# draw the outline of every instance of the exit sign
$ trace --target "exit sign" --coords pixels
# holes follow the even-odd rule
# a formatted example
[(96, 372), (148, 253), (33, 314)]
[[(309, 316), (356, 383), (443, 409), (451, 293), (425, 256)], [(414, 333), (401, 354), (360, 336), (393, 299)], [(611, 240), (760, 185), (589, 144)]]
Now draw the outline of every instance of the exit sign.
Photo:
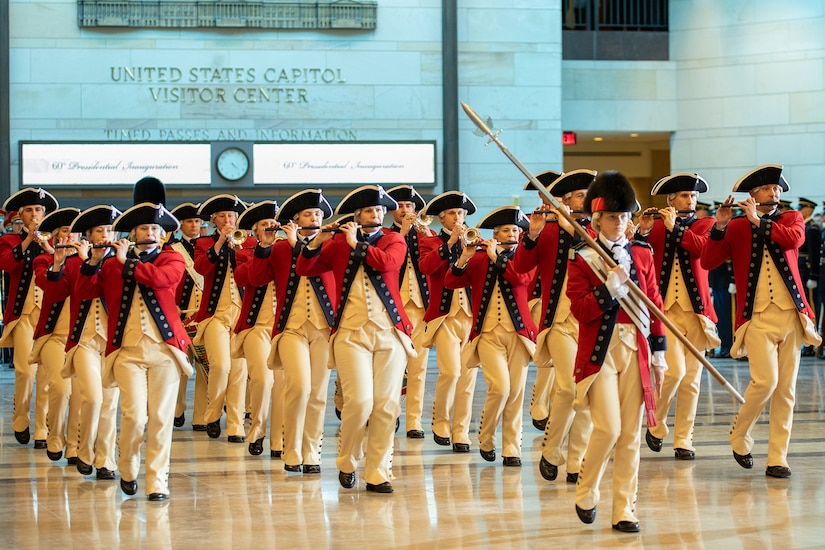
[(576, 134), (573, 132), (563, 132), (563, 140), (562, 138), (563, 145), (575, 145), (576, 143)]

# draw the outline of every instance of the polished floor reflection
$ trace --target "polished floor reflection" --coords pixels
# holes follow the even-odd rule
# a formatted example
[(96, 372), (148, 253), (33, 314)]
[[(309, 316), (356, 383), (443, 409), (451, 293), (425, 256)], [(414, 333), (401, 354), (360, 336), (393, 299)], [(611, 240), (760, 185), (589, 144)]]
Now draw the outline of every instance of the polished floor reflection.
[[(823, 375), (825, 361), (805, 358), (800, 370), (794, 428), (789, 459), (794, 476), (785, 480), (764, 477), (767, 430), (767, 413), (755, 428), (754, 470), (744, 470), (735, 463), (726, 437), (735, 409), (732, 398), (705, 374), (695, 436), (697, 459), (691, 463), (673, 460), (668, 439), (660, 455), (643, 448), (637, 511), (642, 529), (640, 534), (620, 534), (610, 529), (609, 504), (603, 501), (595, 524), (583, 525), (574, 513), (574, 485), (565, 484), (563, 471), (556, 482), (543, 481), (537, 467), (542, 436), (525, 415), (523, 468), (508, 468), (481, 460), (475, 442), (471, 454), (453, 454), (449, 447), (437, 447), (428, 431), (426, 440), (406, 440), (403, 423), (395, 443), (393, 495), (366, 493), (361, 479), (352, 491), (340, 488), (334, 464), (338, 421), (329, 408), (321, 476), (286, 474), (282, 461), (248, 455), (247, 446), (209, 439), (204, 432), (192, 432), (189, 426), (175, 430), (170, 481), (171, 501), (151, 504), (144, 496), (124, 497), (117, 481), (95, 481), (81, 476), (64, 462), (50, 463), (44, 452), (17, 444), (11, 431), (13, 370), (0, 368), (0, 548), (191, 548), (205, 543), (210, 548), (383, 548), (567, 548), (582, 547), (753, 548), (822, 548), (825, 531), (825, 405)], [(742, 392), (747, 382), (747, 364), (730, 360), (713, 360), (718, 369)], [(485, 386), (480, 376), (475, 401), (480, 412)], [(610, 499), (609, 471), (603, 486), (603, 499)], [(427, 389), (434, 387), (435, 369), (431, 362)], [(424, 411), (430, 410), (432, 395), (429, 391)]]

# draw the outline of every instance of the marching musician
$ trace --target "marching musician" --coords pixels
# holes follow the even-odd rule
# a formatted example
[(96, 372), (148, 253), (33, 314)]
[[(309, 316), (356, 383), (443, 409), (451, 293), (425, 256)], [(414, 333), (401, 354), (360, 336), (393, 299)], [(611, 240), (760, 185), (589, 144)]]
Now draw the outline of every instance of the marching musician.
[(473, 325), (469, 343), (462, 351), (462, 364), (473, 367), (480, 364), (488, 388), (479, 426), (479, 450), (483, 459), (489, 462), (496, 460), (495, 434), (500, 421), (502, 425), (502, 456), (504, 466), (521, 467), (521, 455), (523, 406), (528, 364), (535, 350), (536, 327), (530, 314), (528, 298), (534, 276), (533, 270), (523, 273), (517, 272), (511, 262), (523, 230), (529, 229), (529, 221), (519, 207), (503, 207), (488, 213), (476, 227), (493, 230), (493, 237), (488, 240), (466, 244), (462, 252), (445, 276), (444, 286), (452, 289), (467, 288), (472, 295)]
[(591, 227), (599, 233), (595, 244), (613, 256), (617, 265), (609, 269), (593, 248), (581, 246), (569, 264), (567, 293), (573, 314), (579, 320), (579, 343), (574, 372), (577, 385), (575, 407), (590, 406), (593, 428), (578, 477), (575, 509), (580, 520), (588, 524), (594, 522), (600, 498), (599, 485), (608, 463), (613, 455), (613, 498), (611, 516), (613, 529), (622, 532), (638, 532), (640, 528), (635, 512), (638, 481), (642, 413), (646, 410), (649, 423), (653, 424), (654, 394), (650, 378), (651, 353), (658, 388), (667, 367), (664, 355), (666, 340), (662, 323), (657, 316), (649, 322), (650, 314), (645, 305), (629, 295), (628, 280), (632, 281), (661, 309), (652, 251), (647, 243), (629, 242), (625, 234), (633, 212), (639, 209), (632, 186), (625, 176), (615, 171), (599, 173), (588, 189), (584, 205), (585, 211), (591, 215)]
[(180, 376), (193, 374), (185, 351), (190, 342), (178, 315), (175, 291), (185, 271), (185, 261), (181, 255), (171, 250), (161, 250), (161, 243), (167, 233), (178, 229), (179, 223), (162, 204), (159, 196), (156, 202), (141, 202), (125, 211), (113, 223), (113, 230), (130, 234), (128, 238), (108, 243), (115, 252), (115, 259), (102, 262), (106, 249), (94, 248), (88, 261), (81, 266), (81, 273), (92, 282), (84, 288), (81, 298), (103, 297), (112, 310), (109, 321), (103, 382), (106, 386), (116, 383), (121, 390), (120, 435), (118, 441), (122, 491), (128, 496), (136, 494), (144, 432), (146, 440), (145, 461), (146, 483), (145, 493), (150, 501), (163, 501), (169, 499), (168, 478), (175, 407)]
[[(566, 481), (573, 484), (577, 481), (583, 457), (592, 427), (588, 408), (574, 409), (575, 390), (574, 369), (580, 327), (572, 313), (570, 301), (566, 294), (568, 263), (574, 244), (582, 240), (564, 216), (559, 215), (539, 192), (544, 204), (530, 218), (530, 226), (515, 254), (514, 265), (517, 271), (524, 272), (537, 268), (542, 284), (542, 312), (534, 362), (537, 366), (537, 387), (540, 374), (547, 371), (556, 371), (550, 399), (549, 418), (545, 426), (539, 470), (544, 479), (555, 480), (558, 474), (558, 466), (566, 463), (562, 447), (567, 438)], [(540, 173), (537, 178), (581, 226), (589, 228), (589, 220), (584, 211), (584, 201), (587, 189), (594, 179), (597, 172), (589, 170), (575, 170), (551, 179)]]
[(70, 298), (48, 283), (47, 276), (48, 270), (53, 263), (54, 245), (77, 241), (77, 234), (71, 233), (70, 226), (79, 213), (78, 208), (62, 208), (52, 212), (41, 221), (38, 230), (51, 235), (50, 239), (40, 242), (45, 252), (33, 260), (35, 284), (43, 290), (43, 299), (40, 317), (35, 331), (31, 362), (40, 364), (48, 373), (48, 401), (47, 424), (49, 428), (46, 451), (49, 459), (53, 461), (60, 460), (64, 455), (76, 463), (80, 414), (79, 391), (72, 392), (72, 381), (61, 376), (66, 353), (65, 349), (70, 325)]
[(338, 371), (344, 399), (337, 465), (341, 487), (352, 488), (355, 484), (355, 472), (362, 446), (365, 425), (369, 422), (364, 476), (367, 492), (393, 493), (391, 467), (396, 420), (400, 413), (400, 401), (404, 370), (408, 356), (416, 355), (411, 342), (412, 325), (404, 311), (398, 286), (398, 278), (405, 259), (406, 243), (398, 233), (384, 233), (381, 229), (386, 211), (396, 209), (398, 204), (380, 186), (368, 185), (354, 190), (341, 201), (335, 213), (354, 213), (354, 220), (338, 227), (339, 234), (321, 231), (303, 250), (297, 262), (297, 272), (304, 276), (316, 276), (331, 270), (335, 276), (336, 294), (339, 298), (330, 349), (331, 361)]
[(461, 349), (467, 343), (472, 327), (473, 316), (469, 292), (463, 288), (455, 290), (444, 286), (444, 280), (449, 268), (461, 254), (464, 243), (465, 217), (476, 212), (476, 206), (466, 194), (456, 191), (448, 191), (432, 199), (422, 211), (422, 215), (437, 215), (442, 228), (439, 235), (421, 240), (421, 269), (428, 277), (431, 300), (424, 317), (424, 336), (421, 345), (428, 348), (435, 347), (439, 373), (437, 378), (433, 404), (432, 427), (434, 440), (438, 445), (448, 446), (452, 443), (453, 452), (466, 453), (470, 451), (469, 429), (472, 416), (472, 405), (478, 369), (469, 367), (461, 362)]
[(426, 275), (421, 271), (420, 262), (422, 251), (420, 244), (422, 238), (433, 237), (437, 234), (428, 228), (416, 213), (427, 205), (422, 197), (411, 185), (401, 185), (386, 191), (398, 203), (398, 208), (389, 212), (393, 218), (393, 225), (386, 230), (399, 233), (405, 238), (407, 245), (406, 262), (402, 265), (399, 283), (404, 309), (413, 325), (413, 344), (418, 353), (417, 357), (409, 359), (407, 364), (406, 415), (405, 425), (408, 439), (424, 439), (424, 433), (421, 421), (429, 350), (422, 345), (424, 334), (424, 315), (429, 303), (429, 288)]
[(754, 440), (751, 433), (765, 406), (770, 402), (770, 428), (766, 466), (766, 476), (786, 479), (791, 476), (787, 455), (793, 421), (796, 382), (800, 359), (801, 345), (819, 345), (821, 341), (813, 321), (813, 313), (806, 299), (804, 283), (799, 273), (798, 250), (804, 241), (805, 226), (802, 217), (795, 209), (780, 213), (777, 207), (782, 192), (789, 191), (789, 184), (782, 174), (782, 166), (770, 164), (755, 168), (737, 181), (731, 192), (748, 192), (749, 198), (737, 203), (745, 215), (734, 218), (731, 211), (735, 201), (731, 194), (717, 211), (715, 223), (701, 257), (703, 267), (712, 269), (731, 257), (736, 287), (737, 317), (731, 357), (748, 357), (751, 380), (744, 394), (745, 403), (739, 409), (729, 436), (735, 461), (743, 468), (752, 469)]
[[(820, 260), (820, 249), (822, 241), (821, 231), (813, 219), (813, 214), (817, 205), (814, 201), (800, 197), (798, 201), (798, 210), (805, 224), (805, 236), (803, 244), (799, 250), (799, 268), (800, 276), (805, 285), (806, 298), (814, 313), (814, 319), (819, 319), (820, 309), (819, 294), (817, 290), (819, 278)], [(816, 355), (816, 349), (812, 346), (806, 346), (801, 354), (808, 357)]]
[(235, 280), (234, 273), (236, 266), (235, 254), (239, 249), (255, 247), (255, 239), (251, 236), (241, 240), (231, 238), (237, 227), (237, 218), (247, 207), (236, 195), (219, 194), (202, 203), (198, 211), (198, 216), (209, 219), (216, 229), (211, 236), (199, 238), (196, 242), (195, 257), (195, 270), (204, 277), (204, 296), (194, 320), (199, 325), (192, 344), (204, 346), (209, 362), (208, 399), (205, 417), (209, 438), (218, 438), (221, 433), (220, 420), (225, 406), (227, 416), (226, 427), (228, 435), (237, 438), (245, 438), (244, 423), (245, 401), (247, 381), (247, 369), (245, 360), (231, 357), (230, 346), (232, 331), (239, 317), (242, 303), (241, 291)]
[(14, 364), (15, 379), (12, 427), (17, 442), (24, 445), (29, 443), (31, 436), (29, 427), (31, 400), (36, 380), (34, 436), (34, 448), (46, 449), (48, 430), (46, 418), (48, 406), (48, 373), (30, 360), (34, 332), (40, 315), (42, 292), (34, 283), (33, 260), (44, 252), (37, 237), (38, 226), (45, 215), (58, 208), (57, 200), (48, 192), (40, 188), (27, 188), (19, 191), (6, 200), (2, 208), (8, 212), (17, 210), (23, 225), (20, 233), (11, 232), (0, 237), (0, 270), (9, 273), (9, 299), (3, 315), (4, 329), (0, 338), (0, 347), (14, 347)]
[[(248, 448), (250, 454), (256, 456), (262, 454), (267, 422), (271, 414), (271, 449), (279, 451), (283, 449), (283, 371), (273, 372), (268, 366), (268, 360), (271, 350), (271, 335), (275, 321), (276, 299), (272, 281), (260, 285), (250, 282), (257, 268), (254, 263), (254, 248), (246, 248), (236, 253), (237, 268), (235, 274), (237, 285), (244, 289), (242, 308), (234, 329), (235, 334), (232, 343), (232, 356), (245, 360), (249, 376), (248, 393), (251, 422), (248, 433), (250, 441)], [(278, 226), (276, 219), (278, 208), (275, 201), (266, 200), (249, 207), (238, 219), (237, 229), (251, 232), (258, 242), (273, 237)], [(239, 442), (237, 436), (229, 436), (229, 442)]]
[[(197, 326), (193, 319), (195, 314), (199, 309), (203, 291), (203, 276), (195, 270), (194, 263), (195, 242), (199, 238), (202, 220), (197, 214), (200, 204), (185, 202), (170, 211), (180, 222), (181, 238), (168, 241), (167, 246), (181, 254), (185, 260), (186, 272), (179, 284), (176, 293), (176, 299), (182, 322), (191, 338), (195, 335)], [(193, 431), (206, 431), (206, 422), (204, 418), (207, 401), (207, 381), (205, 369), (196, 353), (191, 353), (195, 360), (195, 382), (192, 425)], [(175, 413), (174, 427), (182, 427), (185, 421), (186, 400), (188, 377), (181, 377)]]
[(332, 215), (332, 210), (320, 189), (309, 189), (295, 194), (285, 201), (278, 212), (278, 217), (287, 239), (276, 239), (274, 232), (265, 232), (255, 250), (249, 274), (251, 284), (258, 285), (274, 282), (277, 302), (280, 309), (272, 328), (271, 353), (268, 366), (284, 377), (283, 409), (290, 412), (284, 416), (283, 429), (283, 457), (285, 471), (307, 474), (319, 474), (321, 470), (321, 452), (327, 396), (329, 389), (329, 337), (337, 303), (336, 287), (332, 271), (324, 271), (317, 276), (309, 277), (299, 275), (296, 269), (298, 258), (304, 248), (317, 236), (324, 219)]
[[(710, 299), (708, 272), (700, 264), (701, 251), (708, 238), (708, 232), (715, 222), (713, 217), (696, 218), (695, 213), (698, 196), (708, 190), (707, 182), (698, 174), (678, 173), (661, 179), (652, 188), (651, 195), (666, 195), (668, 206), (662, 209), (648, 208), (641, 217), (636, 232), (637, 238), (646, 240), (652, 247), (665, 314), (697, 350), (716, 349), (721, 343), (716, 328), (717, 316)], [(668, 337), (670, 344), (664, 355), (669, 368), (665, 374), (660, 398), (656, 404), (656, 426), (648, 426), (645, 437), (648, 447), (655, 452), (660, 452), (668, 432), (667, 417), (675, 397), (676, 403), (674, 418), (674, 457), (679, 460), (694, 460), (696, 448), (692, 445), (696, 412), (703, 369), (701, 359), (691, 354), (677, 338)]]

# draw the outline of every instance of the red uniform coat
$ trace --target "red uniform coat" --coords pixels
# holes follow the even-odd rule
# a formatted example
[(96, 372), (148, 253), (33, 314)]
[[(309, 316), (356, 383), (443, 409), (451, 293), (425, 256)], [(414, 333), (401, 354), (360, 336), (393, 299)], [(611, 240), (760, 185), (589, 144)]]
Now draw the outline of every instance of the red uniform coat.
[(447, 242), (450, 236), (443, 232), (439, 236), (421, 238), (419, 242), (420, 252), (420, 269), (427, 277), (429, 289), (429, 303), (423, 319), (425, 323), (446, 315), (449, 311), (452, 302), (453, 290), (444, 286), (444, 280), (450, 265), (457, 260), (459, 253), (449, 248)]
[(3, 316), (3, 321), (6, 326), (19, 318), (23, 307), (26, 294), (21, 286), (21, 281), (24, 276), (30, 277), (30, 284), (34, 285), (34, 275), (29, 262), (33, 262), (34, 258), (43, 253), (43, 249), (36, 242), (32, 242), (24, 253), (20, 245), (24, 239), (21, 235), (10, 233), (0, 237), (0, 271), (4, 271), (9, 274), (8, 300)]
[(41, 313), (34, 334), (35, 340), (43, 336), (50, 334), (54, 331), (55, 325), (65, 304), (65, 299), (69, 296), (60, 287), (50, 285), (47, 279), (47, 272), (53, 261), (53, 255), (49, 254), (41, 254), (33, 260), (33, 268), (35, 275), (35, 282), (43, 291), (43, 296), (41, 308)]
[[(225, 278), (229, 271), (229, 265), (234, 271), (236, 262), (235, 257), (236, 252), (225, 244), (219, 253), (215, 253), (214, 246), (218, 238), (217, 233), (197, 239), (195, 246), (194, 264), (195, 270), (204, 277), (203, 294), (199, 310), (193, 320), (199, 322), (212, 316), (215, 310)], [(252, 248), (256, 247), (256, 240), (250, 236), (243, 244), (244, 248)]]

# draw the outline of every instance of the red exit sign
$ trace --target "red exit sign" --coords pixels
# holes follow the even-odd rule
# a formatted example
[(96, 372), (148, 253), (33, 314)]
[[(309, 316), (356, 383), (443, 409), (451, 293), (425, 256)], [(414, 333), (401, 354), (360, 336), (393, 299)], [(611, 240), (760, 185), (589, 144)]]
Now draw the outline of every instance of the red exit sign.
[(563, 132), (563, 140), (562, 138), (563, 145), (575, 145), (576, 143), (576, 133), (572, 132)]

